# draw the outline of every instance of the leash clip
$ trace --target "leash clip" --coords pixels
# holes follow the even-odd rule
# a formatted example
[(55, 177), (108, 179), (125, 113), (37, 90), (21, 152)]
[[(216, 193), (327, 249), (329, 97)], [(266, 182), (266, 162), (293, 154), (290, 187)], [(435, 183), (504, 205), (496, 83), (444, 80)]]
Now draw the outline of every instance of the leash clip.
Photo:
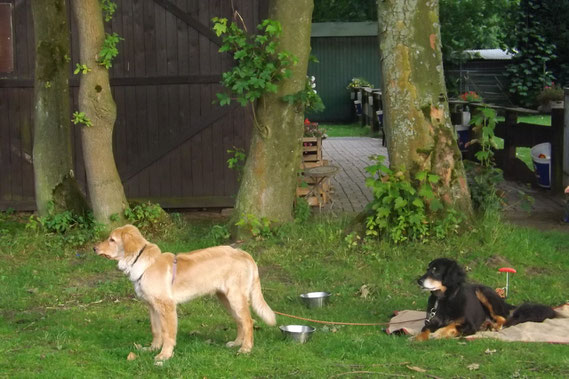
[(434, 305), (431, 309), (425, 321), (425, 324), (429, 324), (434, 317), (435, 317), (438, 306), (438, 300), (437, 300)]

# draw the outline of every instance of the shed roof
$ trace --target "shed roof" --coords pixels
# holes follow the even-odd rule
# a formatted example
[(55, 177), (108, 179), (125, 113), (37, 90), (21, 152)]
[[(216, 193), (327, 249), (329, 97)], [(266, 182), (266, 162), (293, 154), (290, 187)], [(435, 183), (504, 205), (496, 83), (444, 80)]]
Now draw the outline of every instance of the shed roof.
[(507, 51), (500, 49), (470, 49), (468, 50), (464, 50), (464, 53), (468, 54), (469, 58), (471, 59), (494, 60), (512, 60), (513, 54)]

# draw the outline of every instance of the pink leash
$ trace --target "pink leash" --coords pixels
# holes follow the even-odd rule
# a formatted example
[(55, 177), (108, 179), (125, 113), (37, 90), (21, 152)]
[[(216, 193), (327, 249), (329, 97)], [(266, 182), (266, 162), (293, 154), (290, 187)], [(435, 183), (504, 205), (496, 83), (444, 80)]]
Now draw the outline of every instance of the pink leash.
[(173, 285), (175, 278), (176, 274), (177, 262), (177, 256), (174, 256), (173, 266), (172, 273), (172, 285)]

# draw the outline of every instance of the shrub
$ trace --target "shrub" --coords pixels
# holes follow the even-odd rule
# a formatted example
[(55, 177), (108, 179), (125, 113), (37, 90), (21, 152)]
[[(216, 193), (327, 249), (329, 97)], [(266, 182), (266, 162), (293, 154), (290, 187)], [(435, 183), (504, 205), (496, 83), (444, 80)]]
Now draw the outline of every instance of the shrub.
[(541, 91), (536, 98), (537, 102), (541, 105), (547, 105), (551, 101), (564, 101), (564, 93), (563, 89), (559, 86), (553, 83), (549, 86), (545, 86)]
[(136, 226), (145, 234), (155, 234), (161, 229), (166, 230), (171, 221), (168, 215), (159, 205), (148, 202), (137, 204), (133, 203), (124, 212), (126, 219), (132, 224)]
[(365, 169), (372, 175), (366, 179), (366, 185), (372, 189), (374, 198), (370, 205), (372, 214), (366, 218), (366, 235), (373, 237), (384, 237), (395, 243), (407, 241), (419, 241), (426, 242), (431, 237), (442, 239), (450, 233), (456, 233), (463, 218), (461, 214), (444, 206), (433, 187), (439, 182), (439, 176), (423, 171), (417, 173), (412, 181), (407, 178), (407, 174), (404, 169), (391, 170), (382, 163), (385, 157), (377, 155), (370, 157), (377, 163)]
[(497, 210), (501, 208), (501, 199), (498, 195), (497, 188), (498, 184), (504, 180), (502, 171), (495, 167), (494, 156), (493, 150), (497, 148), (494, 131), (496, 124), (496, 113), (493, 109), (484, 107), (479, 109), (473, 115), (470, 123), (473, 125), (473, 131), (476, 136), (469, 144), (479, 144), (481, 149), (474, 154), (479, 163), (469, 162), (464, 164), (467, 172), (467, 179), (474, 208), (482, 211)]
[(26, 225), (26, 229), (33, 231), (61, 235), (66, 242), (73, 245), (82, 245), (98, 237), (98, 235), (103, 229), (103, 225), (97, 223), (94, 218), (91, 212), (86, 213), (81, 215), (68, 211), (56, 213), (54, 202), (48, 203), (48, 215), (40, 217), (35, 215), (30, 216)]

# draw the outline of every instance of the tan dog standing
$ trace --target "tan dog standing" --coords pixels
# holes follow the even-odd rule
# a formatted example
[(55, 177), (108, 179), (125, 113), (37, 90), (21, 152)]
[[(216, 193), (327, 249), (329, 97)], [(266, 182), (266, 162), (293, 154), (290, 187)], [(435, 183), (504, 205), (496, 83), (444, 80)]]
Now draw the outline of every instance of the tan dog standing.
[(237, 339), (227, 343), (227, 347), (240, 346), (239, 352), (244, 353), (249, 352), (253, 346), (253, 324), (249, 308), (249, 303), (264, 322), (271, 326), (276, 324), (275, 315), (264, 299), (262, 294), (257, 265), (251, 256), (244, 251), (227, 246), (218, 246), (181, 254), (162, 253), (158, 246), (144, 239), (139, 230), (134, 225), (127, 225), (114, 230), (107, 239), (94, 247), (94, 251), (99, 255), (118, 261), (118, 268), (126, 274), (133, 283), (137, 295), (148, 304), (153, 338), (150, 350), (163, 349), (154, 359), (165, 360), (171, 357), (176, 343), (177, 325), (176, 305), (207, 294), (215, 294), (237, 322)]

